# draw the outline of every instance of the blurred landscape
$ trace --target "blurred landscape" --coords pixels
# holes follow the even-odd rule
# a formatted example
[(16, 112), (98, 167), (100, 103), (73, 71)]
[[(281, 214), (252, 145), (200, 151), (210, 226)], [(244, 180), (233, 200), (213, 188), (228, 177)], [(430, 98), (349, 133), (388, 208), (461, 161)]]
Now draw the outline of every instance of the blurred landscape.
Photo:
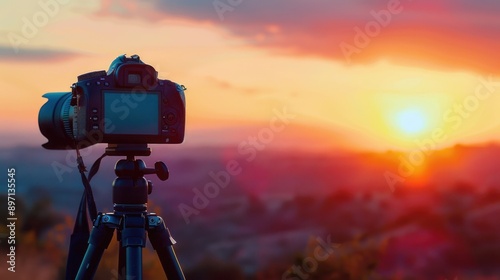
[[(74, 151), (48, 151), (39, 146), (47, 139), (40, 133), (37, 118), (49, 92), (80, 91), (70, 85), (108, 67), (118, 55), (140, 55), (142, 61), (154, 68), (158, 77), (186, 86), (186, 136), (182, 145), (151, 145), (153, 155), (143, 159), (150, 168), (160, 159), (170, 168), (170, 179), (164, 182), (149, 174), (154, 186), (147, 208), (163, 217), (177, 243), (174, 248), (189, 280), (500, 280), (500, 68), (500, 1), (368, 1), (246, 1), (100, 0), (80, 1), (48, 0), (26, 1), (2, 0), (0, 39), (0, 127), (0, 279), (45, 280), (64, 279), (70, 237), (83, 190)], [(119, 110), (122, 125), (133, 108), (132, 118), (162, 111), (170, 122), (170, 112), (179, 112), (168, 96), (161, 101), (166, 110), (144, 110), (151, 101), (136, 90), (117, 82), (121, 102), (102, 107), (105, 115), (115, 116)], [(106, 157), (91, 183), (99, 212), (111, 212), (115, 158)], [(15, 201), (16, 273), (9, 272), (10, 237), (8, 205), (8, 170), (15, 168), (16, 192)], [(102, 258), (95, 280), (130, 280), (117, 270), (118, 245), (115, 237)], [(86, 119), (79, 109), (65, 110), (61, 102), (43, 123), (54, 125), (49, 137), (71, 132), (56, 119), (61, 118), (78, 122)], [(143, 256), (144, 279), (165, 279), (160, 263), (149, 242)], [(105, 149), (101, 143), (81, 151), (88, 170)], [(149, 93), (150, 75), (139, 77), (135, 71), (127, 79), (142, 82)], [(77, 105), (88, 106), (87, 98), (77, 100)], [(91, 85), (89, 94), (104, 94)], [(123, 78), (113, 66), (110, 75)]]
[[(155, 161), (162, 160), (169, 166), (171, 178), (163, 182), (149, 175), (154, 185), (148, 209), (163, 217), (177, 242), (175, 249), (188, 279), (474, 279), (500, 279), (500, 171), (500, 146), (492, 144), (481, 146), (457, 146), (426, 154), (420, 159), (398, 152), (310, 152), (287, 149), (268, 148), (252, 157), (238, 153), (238, 149), (217, 146), (188, 149), (180, 147), (153, 147), (153, 155), (143, 159), (151, 168)], [(0, 150), (0, 162), (4, 169), (15, 166), (17, 182), (17, 266), (16, 279), (63, 279), (68, 243), (83, 188), (76, 168), (65, 167), (65, 173), (57, 175), (52, 166), (67, 166), (75, 152), (47, 150), (27, 146)], [(114, 178), (113, 166), (118, 157), (103, 159), (99, 173), (91, 182), (99, 211), (112, 211), (111, 183)], [(228, 162), (237, 162), (241, 172), (237, 175), (231, 175), (227, 185), (214, 195), (202, 209), (194, 207), (195, 188), (202, 191), (207, 184), (215, 181), (211, 175), (226, 171)], [(96, 279), (122, 279), (116, 269), (116, 242), (114, 238), (101, 263)], [(145, 279), (163, 279), (163, 273), (154, 253), (149, 247), (144, 255)], [(2, 263), (6, 262), (6, 207), (1, 207)], [(104, 148), (98, 145), (84, 158), (88, 169)], [(193, 207), (199, 212), (184, 218), (179, 207), (183, 204)], [(0, 278), (9, 280), (7, 269), (1, 269)], [(6, 205), (5, 191), (2, 191), (2, 205)], [(410, 161), (419, 162), (409, 169)], [(388, 181), (388, 174), (397, 180)]]

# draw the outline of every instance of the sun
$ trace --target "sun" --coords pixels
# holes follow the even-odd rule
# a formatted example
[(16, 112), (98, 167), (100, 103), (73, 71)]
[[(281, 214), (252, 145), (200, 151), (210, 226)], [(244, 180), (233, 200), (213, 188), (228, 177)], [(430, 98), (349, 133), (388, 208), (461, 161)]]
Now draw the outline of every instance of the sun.
[(401, 111), (396, 114), (396, 120), (395, 118), (397, 128), (403, 132), (403, 133), (413, 135), (421, 133), (425, 131), (427, 127), (427, 120), (426, 116), (423, 111), (415, 108), (406, 109)]

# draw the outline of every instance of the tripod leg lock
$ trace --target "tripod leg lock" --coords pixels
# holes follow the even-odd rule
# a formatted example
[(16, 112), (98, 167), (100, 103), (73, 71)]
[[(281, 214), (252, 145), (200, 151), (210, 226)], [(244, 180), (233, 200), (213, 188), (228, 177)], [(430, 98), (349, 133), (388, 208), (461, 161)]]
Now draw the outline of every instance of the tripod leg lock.
[(162, 218), (154, 214), (152, 214), (147, 216), (148, 220), (148, 233), (150, 241), (154, 249), (156, 250), (174, 245), (176, 242), (171, 235)]
[(121, 220), (122, 218), (112, 213), (99, 213), (97, 218), (94, 223), (94, 226), (96, 226), (101, 223), (106, 225), (106, 226), (111, 228), (118, 229), (120, 226)]
[(120, 218), (113, 215), (107, 214), (99, 213), (95, 221), (94, 222), (93, 229), (90, 236), (89, 240), (89, 244), (103, 248), (107, 248), (112, 238), (114, 229), (119, 227), (120, 222)]

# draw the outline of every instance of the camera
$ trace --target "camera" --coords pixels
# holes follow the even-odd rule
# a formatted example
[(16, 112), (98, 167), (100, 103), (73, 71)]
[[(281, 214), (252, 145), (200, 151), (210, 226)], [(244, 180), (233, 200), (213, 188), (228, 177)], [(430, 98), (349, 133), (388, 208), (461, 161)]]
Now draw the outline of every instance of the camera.
[(80, 75), (71, 87), (71, 92), (57, 92), (47, 93), (42, 96), (49, 100), (39, 110), (39, 128), (42, 133), (49, 141), (41, 146), (47, 149), (78, 149), (87, 147), (97, 143), (128, 144), (174, 144), (183, 142), (185, 129), (185, 87), (169, 80), (158, 79), (158, 73), (153, 67), (142, 62), (139, 56), (135, 55), (128, 57), (123, 55), (116, 58), (111, 64), (108, 71), (96, 71)]

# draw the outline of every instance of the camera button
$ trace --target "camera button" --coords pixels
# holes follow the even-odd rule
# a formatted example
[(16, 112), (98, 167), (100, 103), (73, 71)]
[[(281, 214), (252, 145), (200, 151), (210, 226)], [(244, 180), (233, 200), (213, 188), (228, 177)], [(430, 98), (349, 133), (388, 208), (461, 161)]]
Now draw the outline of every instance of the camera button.
[(96, 124), (95, 123), (92, 127), (93, 130), (98, 130), (99, 128), (100, 127)]
[(176, 123), (177, 119), (176, 120), (176, 115), (173, 113), (168, 113), (167, 115), (163, 115), (163, 120), (166, 124), (171, 125)]

